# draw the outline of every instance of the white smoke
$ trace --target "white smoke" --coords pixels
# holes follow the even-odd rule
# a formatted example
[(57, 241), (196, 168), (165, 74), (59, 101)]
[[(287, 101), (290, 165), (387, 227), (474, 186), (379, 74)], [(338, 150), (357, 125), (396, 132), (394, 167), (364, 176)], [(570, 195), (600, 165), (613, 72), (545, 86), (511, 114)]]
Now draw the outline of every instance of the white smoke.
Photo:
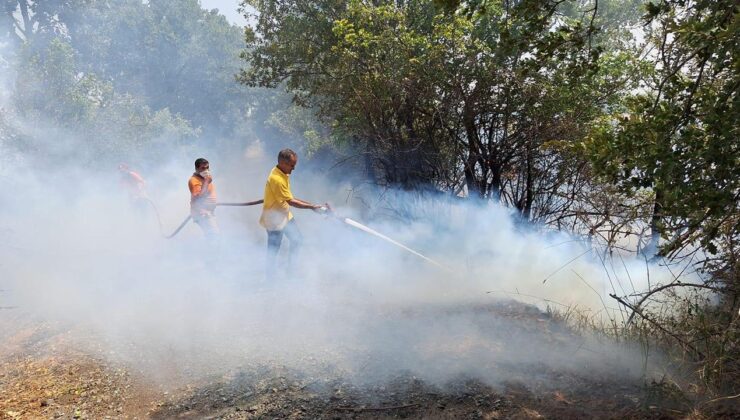
[[(357, 381), (381, 381), (402, 371), (439, 384), (464, 374), (495, 384), (518, 370), (536, 366), (590, 373), (641, 375), (644, 356), (633, 346), (535, 327), (545, 318), (535, 311), (526, 319), (508, 318), (494, 308), (506, 300), (515, 299), (540, 306), (579, 307), (605, 320), (622, 316), (607, 293), (627, 294), (644, 288), (649, 278), (655, 284), (672, 278), (669, 271), (628, 257), (605, 259), (587, 244), (561, 233), (544, 234), (515, 225), (509, 211), (501, 206), (440, 203), (395, 193), (395, 203), (424, 216), (413, 222), (379, 218), (348, 196), (347, 185), (330, 182), (318, 172), (308, 171), (302, 157), (291, 181), (296, 197), (318, 203), (329, 200), (340, 214), (360, 221), (452, 269), (452, 275), (394, 246), (331, 218), (300, 210), (293, 211), (305, 237), (301, 261), (278, 281), (264, 281), (265, 232), (257, 223), (260, 207), (220, 207), (217, 213), (223, 234), (217, 243), (206, 241), (193, 223), (171, 240), (163, 239), (153, 208), (132, 206), (119, 182), (114, 161), (107, 171), (85, 167), (87, 146), (70, 130), (20, 119), (10, 113), (12, 78), (0, 60), (0, 117), (9, 117), (0, 144), (0, 182), (3, 186), (0, 205), (0, 283), (2, 306), (16, 307), (0, 316), (30, 317), (59, 323), (78, 333), (77, 345), (141, 369), (155, 379), (183, 373), (208, 375), (260, 364), (276, 364), (315, 374), (338, 372)], [(147, 191), (159, 210), (164, 233), (170, 233), (188, 214), (187, 180), (197, 157), (209, 158), (220, 201), (237, 202), (261, 198), (265, 180), (275, 158), (264, 150), (281, 147), (275, 139), (261, 143), (255, 140), (238, 153), (203, 147), (187, 160), (127, 162), (147, 179)], [(52, 157), (41, 164), (10, 145), (12, 130), (34, 140), (34, 148)], [(213, 144), (212, 139), (200, 139), (199, 145)], [(182, 149), (173, 149), (173, 156), (182, 156)]]
[[(264, 281), (265, 233), (257, 223), (260, 207), (221, 207), (217, 212), (223, 235), (215, 244), (204, 239), (193, 223), (171, 240), (162, 239), (153, 211), (131, 207), (113, 166), (109, 173), (93, 173), (69, 161), (52, 170), (17, 167), (9, 180), (13, 195), (0, 210), (5, 239), (1, 259), (6, 297), (18, 311), (90, 332), (90, 348), (138, 367), (157, 378), (173, 373), (212, 374), (247, 366), (276, 363), (299, 371), (324, 366), (358, 381), (380, 381), (400, 372), (412, 372), (420, 378), (441, 383), (466, 374), (495, 384), (516, 370), (535, 366), (591, 372), (641, 375), (642, 355), (632, 346), (534, 328), (542, 315), (522, 320), (506, 317), (492, 309), (502, 301), (516, 299), (539, 305), (577, 306), (605, 319), (620, 315), (607, 295), (619, 287), (639, 288), (647, 282), (645, 262), (633, 260), (604, 261), (586, 245), (564, 234), (545, 235), (517, 227), (507, 209), (494, 205), (478, 207), (418, 201), (415, 208), (426, 215), (422, 222), (406, 223), (387, 221), (371, 223), (372, 227), (453, 269), (453, 275), (403, 250), (331, 218), (300, 210), (293, 211), (305, 238), (301, 261), (278, 280)], [(249, 152), (221, 158), (216, 152), (208, 154), (221, 202), (259, 199), (273, 159), (252, 148)], [(193, 162), (177, 161), (159, 165), (158, 171), (144, 174), (148, 190), (160, 213), (167, 234), (188, 214), (187, 182)], [(342, 200), (345, 190), (299, 164), (292, 177), (295, 196), (318, 203), (330, 198), (340, 214), (363, 221), (360, 210)], [(649, 268), (652, 281), (671, 278), (669, 271), (653, 266)]]

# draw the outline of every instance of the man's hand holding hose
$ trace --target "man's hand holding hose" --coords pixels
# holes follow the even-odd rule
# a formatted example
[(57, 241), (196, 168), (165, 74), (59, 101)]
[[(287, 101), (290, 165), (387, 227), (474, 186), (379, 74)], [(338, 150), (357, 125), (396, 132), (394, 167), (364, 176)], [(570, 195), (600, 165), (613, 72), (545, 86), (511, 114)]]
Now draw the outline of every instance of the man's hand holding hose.
[(333, 210), (329, 203), (325, 203), (322, 205), (316, 205), (312, 210), (317, 213), (324, 215), (329, 215), (333, 213)]
[(290, 206), (301, 209), (307, 209), (312, 210), (319, 213), (330, 212), (332, 207), (327, 203), (319, 205), (313, 204), (296, 198), (293, 198), (286, 201)]

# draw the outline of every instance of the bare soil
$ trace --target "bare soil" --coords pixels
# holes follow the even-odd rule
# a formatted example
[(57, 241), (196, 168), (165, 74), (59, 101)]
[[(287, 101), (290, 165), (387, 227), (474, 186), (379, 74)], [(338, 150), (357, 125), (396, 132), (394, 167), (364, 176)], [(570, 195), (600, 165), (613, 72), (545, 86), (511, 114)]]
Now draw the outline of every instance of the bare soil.
[[(114, 418), (141, 419), (185, 419), (322, 418), (335, 419), (404, 418), (475, 419), (604, 418), (740, 418), (740, 408), (733, 399), (702, 406), (673, 386), (604, 377), (583, 377), (568, 373), (549, 371), (543, 366), (537, 380), (516, 378), (493, 387), (475, 380), (463, 378), (443, 386), (428, 384), (405, 372), (381, 385), (359, 386), (344, 380), (340, 375), (309, 377), (280, 366), (251, 366), (219, 376), (191, 378), (179, 377), (171, 381), (153, 380), (125, 363), (115, 362), (94, 348), (95, 336), (67, 326), (41, 321), (13, 310), (2, 310), (0, 316), (0, 419), (53, 418), (95, 419)], [(549, 329), (549, 322), (541, 322), (545, 315), (525, 306), (507, 305), (495, 309), (496, 315), (529, 318), (538, 329)]]

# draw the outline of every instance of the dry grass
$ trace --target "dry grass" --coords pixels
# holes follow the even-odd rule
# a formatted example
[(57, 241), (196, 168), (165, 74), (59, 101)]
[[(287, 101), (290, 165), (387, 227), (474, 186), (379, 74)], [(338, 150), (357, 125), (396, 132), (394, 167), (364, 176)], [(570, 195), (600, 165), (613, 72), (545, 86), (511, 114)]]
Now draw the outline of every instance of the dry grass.
[(740, 408), (740, 314), (738, 308), (740, 297), (735, 286), (738, 282), (736, 269), (721, 279), (716, 275), (707, 283), (712, 289), (685, 287), (680, 283), (655, 293), (650, 291), (637, 297), (647, 297), (642, 304), (619, 316), (603, 316), (608, 313), (605, 305), (604, 310), (596, 312), (577, 307), (554, 307), (547, 309), (552, 317), (566, 324), (575, 331), (602, 336), (620, 342), (630, 342), (639, 343), (647, 361), (648, 355), (658, 353), (665, 357), (675, 377), (645, 382), (646, 401), (663, 406), (675, 405), (692, 407), (689, 418), (714, 418), (737, 413)]

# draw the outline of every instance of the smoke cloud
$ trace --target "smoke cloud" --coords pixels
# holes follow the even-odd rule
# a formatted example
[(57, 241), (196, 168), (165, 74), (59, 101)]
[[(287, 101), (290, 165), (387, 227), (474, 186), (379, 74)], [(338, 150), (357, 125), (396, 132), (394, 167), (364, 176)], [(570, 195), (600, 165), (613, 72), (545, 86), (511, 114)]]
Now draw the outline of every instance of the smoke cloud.
[[(244, 148), (232, 146), (243, 143), (201, 138), (195, 144), (127, 162), (144, 176), (153, 205), (133, 206), (119, 180), (114, 153), (90, 168), (90, 148), (73, 129), (29, 122), (10, 112), (12, 77), (0, 59), (0, 153), (0, 182), (4, 186), (0, 208), (0, 257), (2, 304), (16, 308), (0, 315), (43, 320), (60, 324), (78, 333), (76, 344), (103, 357), (129, 364), (163, 382), (177, 375), (213, 375), (252, 366), (278, 365), (311, 375), (338, 374), (362, 384), (383, 381), (403, 371), (439, 385), (464, 375), (495, 384), (532, 367), (635, 376), (643, 374), (644, 357), (636, 346), (561, 331), (557, 334), (535, 327), (544, 317), (535, 310), (526, 319), (506, 316), (495, 308), (512, 299), (545, 308), (579, 308), (602, 320), (622, 317), (607, 293), (642, 290), (648, 282), (665, 282), (673, 276), (667, 269), (624, 257), (607, 258), (580, 241), (559, 232), (544, 233), (518, 225), (509, 210), (499, 206), (444, 202), (401, 193), (366, 189), (362, 198), (321, 168), (309, 166), (302, 155), (291, 181), (295, 196), (314, 202), (331, 201), (339, 215), (356, 219), (450, 268), (451, 273), (333, 218), (295, 209), (294, 213), (305, 238), (301, 258), (276, 281), (264, 281), (266, 234), (258, 224), (260, 207), (221, 207), (216, 213), (223, 233), (217, 241), (207, 241), (192, 222), (175, 239), (162, 239), (162, 233), (169, 233), (189, 214), (187, 182), (197, 156), (210, 160), (220, 202), (239, 202), (261, 198), (267, 173), (275, 163), (274, 150), (285, 146), (277, 139), (251, 139)], [(20, 137), (32, 141), (32, 152), (44, 151), (46, 159), (32, 159), (13, 142)], [(418, 217), (411, 221), (392, 217), (395, 205)]]
[[(420, 216), (415, 223), (374, 216), (347, 195), (348, 186), (327, 181), (321, 172), (300, 161), (291, 181), (295, 196), (314, 202), (332, 201), (337, 213), (365, 223), (452, 269), (450, 274), (392, 245), (331, 218), (300, 210), (293, 211), (305, 238), (301, 259), (277, 280), (264, 281), (266, 235), (258, 223), (260, 207), (220, 207), (216, 213), (223, 233), (218, 241), (207, 241), (193, 223), (171, 240), (163, 240), (153, 207), (132, 206), (112, 164), (109, 172), (93, 171), (70, 160), (59, 161), (55, 169), (16, 164), (3, 178), (10, 198), (0, 208), (4, 238), (2, 256), (4, 299), (19, 312), (90, 333), (78, 344), (107, 357), (136, 366), (153, 378), (165, 380), (173, 375), (207, 375), (272, 363), (316, 376), (330, 371), (362, 383), (382, 381), (404, 371), (438, 384), (466, 375), (495, 384), (530, 366), (640, 376), (644, 360), (637, 347), (564, 332), (559, 336), (533, 327), (543, 316), (533, 311), (530, 319), (510, 318), (492, 309), (511, 299), (558, 308), (577, 307), (603, 319), (621, 316), (606, 295), (618, 288), (638, 289), (648, 282), (671, 278), (669, 271), (625, 258), (603, 259), (585, 244), (561, 233), (542, 234), (517, 225), (508, 210), (496, 205), (477, 206), (420, 199), (397, 193), (391, 200), (407, 201), (405, 208)], [(210, 160), (221, 202), (259, 199), (274, 158), (254, 143), (238, 155), (223, 156), (216, 150), (202, 154)], [(154, 169), (145, 174), (148, 192), (159, 212), (165, 233), (171, 232), (188, 213), (187, 179), (192, 171), (192, 161), (176, 160), (164, 164), (129, 162)]]

